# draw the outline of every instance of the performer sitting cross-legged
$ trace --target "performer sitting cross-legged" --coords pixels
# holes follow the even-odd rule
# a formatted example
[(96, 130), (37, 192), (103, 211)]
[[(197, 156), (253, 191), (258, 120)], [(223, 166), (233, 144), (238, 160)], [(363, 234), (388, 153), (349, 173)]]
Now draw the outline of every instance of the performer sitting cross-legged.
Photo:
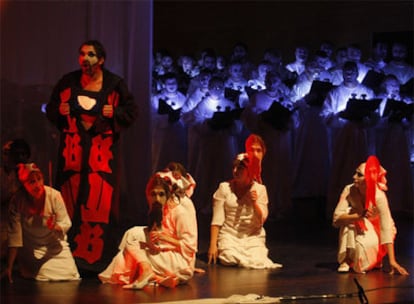
[(126, 231), (119, 247), (119, 253), (115, 256), (110, 264), (99, 276), (100, 280), (104, 283), (121, 284), (125, 288), (142, 289), (150, 282), (154, 281), (163, 286), (172, 288), (192, 278), (195, 266), (197, 245), (197, 223), (195, 213), (181, 203), (179, 196), (175, 194), (167, 180), (155, 174), (150, 179), (147, 185), (146, 193), (149, 206), (149, 221), (148, 226), (136, 226)]

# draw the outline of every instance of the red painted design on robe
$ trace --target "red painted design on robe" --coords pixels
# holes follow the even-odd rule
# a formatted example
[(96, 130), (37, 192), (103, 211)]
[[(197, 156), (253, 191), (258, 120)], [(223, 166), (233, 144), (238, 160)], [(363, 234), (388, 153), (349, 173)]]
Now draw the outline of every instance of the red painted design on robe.
[(66, 116), (67, 120), (68, 127), (66, 128), (64, 128), (64, 132), (71, 133), (76, 133), (78, 130), (77, 124), (76, 123), (77, 121), (75, 117), (70, 117), (72, 116), (68, 115)]
[(114, 91), (108, 95), (108, 104), (110, 105), (114, 105), (112, 106), (117, 107), (119, 103), (119, 98), (120, 98), (119, 94), (115, 91)]
[[(68, 125), (65, 129), (64, 127), (64, 132), (68, 132), (72, 133), (77, 132), (76, 118), (74, 118), (69, 115), (67, 115), (67, 121)], [(69, 101), (71, 94), (71, 88), (67, 88), (60, 92), (60, 99), (62, 103), (65, 103)]]
[(112, 170), (108, 162), (113, 158), (113, 155), (111, 149), (113, 141), (112, 137), (103, 138), (100, 134), (92, 139), (92, 145), (90, 149), (89, 160), (89, 164), (93, 172), (101, 172), (112, 173)]
[(80, 174), (76, 174), (71, 176), (68, 180), (63, 183), (61, 187), (61, 193), (65, 203), (68, 214), (71, 219), (73, 219), (74, 212), (79, 191), (80, 178)]
[(92, 173), (88, 175), (89, 179), (90, 190), (88, 199), (86, 205), (81, 205), (81, 218), (83, 222), (91, 222), (108, 223), (111, 208), (113, 189), (113, 187), (108, 183), (97, 173)]
[(101, 238), (103, 231), (99, 224), (95, 225), (93, 229), (89, 223), (86, 222), (81, 224), (80, 228), (80, 232), (74, 239), (78, 246), (73, 252), (73, 257), (78, 257), (84, 259), (91, 264), (97, 261), (101, 258), (104, 244), (103, 240)]
[(72, 170), (78, 172), (80, 172), (81, 168), (82, 156), (82, 148), (80, 144), (80, 136), (77, 134), (66, 134), (65, 137), (65, 147), (62, 152), (62, 155), (65, 160), (65, 165), (63, 170), (66, 171)]
[(61, 102), (65, 102), (64, 103), (69, 101), (71, 94), (71, 88), (69, 88), (71, 87), (67, 88), (60, 92), (60, 98)]

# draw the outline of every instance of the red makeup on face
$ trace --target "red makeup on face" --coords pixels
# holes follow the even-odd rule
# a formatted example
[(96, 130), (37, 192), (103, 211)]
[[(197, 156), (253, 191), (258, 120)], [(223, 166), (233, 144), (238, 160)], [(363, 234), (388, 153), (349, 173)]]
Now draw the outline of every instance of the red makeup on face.
[(42, 174), (37, 172), (33, 172), (23, 184), (26, 190), (32, 197), (36, 198), (40, 198), (43, 194), (45, 190), (44, 189), (44, 180)]

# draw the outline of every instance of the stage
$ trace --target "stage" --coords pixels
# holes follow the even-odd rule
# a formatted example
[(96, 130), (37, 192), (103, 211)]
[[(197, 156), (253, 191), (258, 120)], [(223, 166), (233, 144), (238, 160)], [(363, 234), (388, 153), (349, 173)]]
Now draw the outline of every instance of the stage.
[(121, 286), (115, 285), (101, 284), (95, 276), (87, 276), (78, 282), (66, 282), (44, 283), (21, 279), (18, 273), (14, 273), (14, 284), (1, 281), (1, 303), (26, 304), (58, 304), (89, 303), (110, 304), (154, 303), (186, 301), (182, 303), (233, 303), (236, 295), (253, 295), (250, 299), (244, 298), (237, 303), (365, 303), (359, 300), (358, 292), (363, 293), (358, 288), (356, 282), (361, 286), (369, 303), (414, 303), (414, 272), (413, 217), (409, 215), (394, 216), (398, 232), (395, 243), (397, 260), (410, 272), (411, 276), (391, 275), (385, 272), (389, 266), (385, 258), (384, 270), (375, 270), (362, 275), (351, 272), (344, 274), (337, 273), (336, 254), (337, 236), (338, 230), (332, 227), (328, 220), (317, 214), (312, 201), (301, 200), (297, 202), (292, 217), (280, 220), (270, 220), (266, 223), (267, 239), (270, 255), (274, 262), (283, 263), (283, 268), (275, 270), (252, 270), (206, 264), (206, 255), (208, 247), (209, 227), (209, 215), (199, 215), (200, 242), (197, 266), (206, 270), (204, 274), (196, 274), (188, 284), (181, 285), (174, 289), (168, 289), (157, 286), (148, 286), (141, 290), (124, 290)]

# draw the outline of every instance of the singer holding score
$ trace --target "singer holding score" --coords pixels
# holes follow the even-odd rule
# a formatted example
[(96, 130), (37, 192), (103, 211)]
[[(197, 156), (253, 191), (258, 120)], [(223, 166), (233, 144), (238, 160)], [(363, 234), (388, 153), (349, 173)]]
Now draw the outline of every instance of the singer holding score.
[(387, 190), (385, 175), (386, 171), (380, 164), (377, 156), (369, 156), (366, 162), (359, 165), (353, 177), (353, 184), (345, 186), (333, 215), (333, 223), (334, 227), (340, 228), (339, 237), (338, 261), (340, 265), (337, 272), (348, 272), (351, 268), (358, 273), (364, 273), (375, 268), (382, 268), (383, 264), (383, 258), (388, 254), (389, 265), (391, 274), (398, 273), (402, 275), (409, 275), (408, 271), (398, 263), (395, 256), (394, 241), (396, 234), (396, 227), (389, 208), (388, 201), (385, 191)]
[(278, 268), (283, 266), (272, 262), (268, 256), (268, 250), (266, 246), (266, 235), (263, 225), (267, 218), (268, 214), (268, 200), (266, 187), (254, 180), (254, 171), (252, 167), (252, 161), (246, 153), (237, 155), (233, 163), (233, 177), (230, 181), (221, 182), (213, 196), (213, 214), (211, 225), (210, 245), (208, 251), (208, 263), (216, 263), (217, 259), (224, 265), (255, 269)]

